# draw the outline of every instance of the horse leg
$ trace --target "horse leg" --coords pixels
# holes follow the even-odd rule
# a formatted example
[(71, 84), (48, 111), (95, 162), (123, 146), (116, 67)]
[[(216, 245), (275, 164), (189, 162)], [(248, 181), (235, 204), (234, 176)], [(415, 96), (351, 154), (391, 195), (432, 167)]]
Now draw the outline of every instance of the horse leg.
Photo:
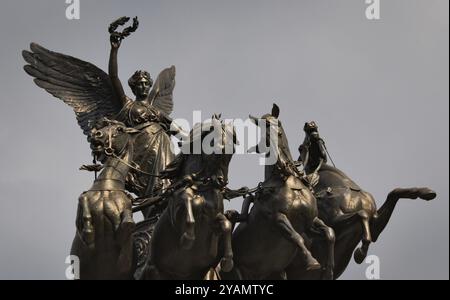
[(180, 243), (183, 249), (188, 250), (192, 249), (193, 246), (195, 241), (195, 220), (193, 212), (192, 204), (192, 200), (194, 200), (190, 197), (186, 197), (185, 199), (186, 215), (186, 229), (182, 236), (180, 240)]
[(89, 249), (93, 250), (95, 247), (95, 233), (93, 224), (93, 220), (92, 216), (90, 212), (88, 195), (84, 194), (79, 197), (79, 218), (82, 219), (77, 221), (81, 227), (81, 240), (87, 245)]
[(231, 222), (233, 227), (232, 230), (233, 232), (237, 223), (247, 222), (249, 217), (249, 213), (250, 205), (255, 202), (254, 201), (254, 196), (249, 196), (244, 199), (241, 211), (241, 213), (240, 213), (235, 210), (229, 210), (225, 212), (225, 215), (230, 222)]
[(370, 216), (366, 211), (362, 210), (356, 213), (343, 214), (336, 217), (332, 220), (333, 227), (336, 229), (344, 228), (351, 225), (351, 224), (360, 223), (362, 227), (362, 246), (354, 251), (354, 256), (355, 261), (359, 264), (362, 264), (367, 255), (370, 243), (372, 243), (372, 233), (370, 223)]
[(221, 260), (220, 265), (223, 272), (229, 272), (233, 269), (234, 265), (233, 259), (232, 240), (232, 232), (233, 224), (226, 218), (227, 217), (220, 212), (216, 217), (216, 222), (218, 223), (224, 243), (224, 256)]
[(134, 252), (135, 247), (133, 239), (133, 233), (136, 227), (133, 218), (131, 209), (126, 209), (121, 215), (121, 222), (119, 232), (119, 237), (118, 241), (121, 249), (117, 263), (119, 269), (121, 274), (123, 274), (123, 278), (128, 279), (133, 279), (133, 274), (136, 270), (135, 251)]
[[(135, 223), (133, 219), (132, 211), (131, 206), (131, 201), (125, 193), (115, 193), (109, 193), (108, 198), (104, 202), (104, 211), (106, 218), (112, 225), (114, 229), (115, 236), (117, 244), (121, 247), (125, 244), (130, 240), (135, 229)], [(121, 212), (119, 215), (119, 210)]]
[(327, 243), (328, 250), (327, 253), (327, 263), (323, 277), (325, 279), (333, 280), (333, 275), (335, 263), (334, 258), (334, 251), (336, 238), (334, 230), (330, 227), (325, 224), (321, 219), (315, 217), (314, 221), (313, 226), (317, 228), (320, 231), (324, 233)]
[(372, 243), (372, 238), (370, 226), (370, 217), (368, 213), (364, 211), (361, 211), (357, 213), (361, 218), (363, 232), (362, 245), (361, 247), (355, 250), (354, 255), (355, 262), (358, 264), (362, 264), (367, 256), (368, 251), (370, 243)]
[(252, 195), (245, 197), (245, 198), (242, 205), (241, 212), (238, 222), (245, 222), (248, 220), (249, 214), (250, 205), (255, 202), (255, 197)]
[(276, 226), (284, 237), (299, 247), (300, 252), (306, 262), (306, 266), (307, 270), (316, 270), (321, 268), (320, 263), (313, 257), (311, 253), (306, 246), (303, 238), (293, 227), (287, 216), (283, 213), (276, 213), (274, 217)]
[(389, 193), (385, 202), (382, 206), (378, 211), (377, 214), (373, 220), (371, 228), (372, 230), (373, 241), (375, 242), (388, 223), (391, 217), (397, 203), (401, 199), (417, 199), (419, 198), (428, 201), (430, 201), (436, 198), (436, 193), (428, 188), (412, 188), (402, 189), (398, 188)]
[(117, 233), (118, 237), (121, 237), (117, 240), (121, 243), (123, 240), (127, 240), (132, 237), (133, 232), (135, 231), (136, 225), (133, 219), (132, 213), (131, 209), (127, 209), (122, 213), (120, 217), (121, 217), (120, 225)]
[(335, 257), (334, 279), (337, 279), (344, 273), (350, 262), (353, 256), (354, 252), (361, 240), (362, 232), (363, 231), (358, 220), (358, 222), (351, 224), (346, 227), (336, 231)]

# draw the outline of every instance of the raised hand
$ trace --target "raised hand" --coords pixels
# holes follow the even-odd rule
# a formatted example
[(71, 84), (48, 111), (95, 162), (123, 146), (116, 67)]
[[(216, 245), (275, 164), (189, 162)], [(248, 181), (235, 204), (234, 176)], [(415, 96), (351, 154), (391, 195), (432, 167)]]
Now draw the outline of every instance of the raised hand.
[(122, 38), (120, 34), (116, 32), (115, 32), (110, 35), (110, 42), (112, 47), (116, 49), (118, 49), (119, 48), (121, 44)]
[(116, 31), (119, 26), (123, 26), (131, 19), (128, 17), (123, 16), (112, 23), (111, 23), (108, 29), (108, 30), (110, 34), (110, 38), (111, 46), (114, 48), (119, 48), (122, 40), (126, 37), (130, 36), (129, 35), (137, 30), (139, 25), (139, 22), (137, 17), (133, 18), (133, 23), (131, 26), (127, 27), (121, 32)]

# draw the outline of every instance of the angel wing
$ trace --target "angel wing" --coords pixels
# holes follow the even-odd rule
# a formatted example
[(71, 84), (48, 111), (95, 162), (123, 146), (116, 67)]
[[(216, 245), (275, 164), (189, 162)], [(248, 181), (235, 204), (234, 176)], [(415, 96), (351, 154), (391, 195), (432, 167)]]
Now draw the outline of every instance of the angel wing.
[(175, 87), (175, 80), (176, 70), (175, 66), (171, 66), (171, 67), (163, 70), (159, 75), (156, 80), (152, 90), (149, 95), (149, 99), (151, 99), (151, 105), (159, 110), (168, 116), (173, 112), (173, 106), (174, 108), (173, 99), (173, 91)]
[(33, 43), (30, 46), (31, 52), (24, 50), (22, 53), (23, 57), (28, 64), (23, 68), (29, 75), (35, 78), (34, 81), (37, 85), (56, 97), (60, 99), (73, 108), (79, 125), (85, 135), (89, 136), (92, 127), (100, 118), (113, 116), (120, 112), (122, 107), (114, 93), (112, 85), (108, 75), (103, 71), (92, 64), (70, 56), (50, 51), (37, 44)]

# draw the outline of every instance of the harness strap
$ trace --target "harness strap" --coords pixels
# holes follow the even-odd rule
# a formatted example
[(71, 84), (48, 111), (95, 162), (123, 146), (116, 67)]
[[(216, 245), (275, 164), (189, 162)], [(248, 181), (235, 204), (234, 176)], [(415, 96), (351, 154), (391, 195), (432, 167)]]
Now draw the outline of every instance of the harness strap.
[[(152, 174), (144, 171), (139, 168), (132, 165), (121, 158), (114, 153), (112, 153), (111, 156), (118, 160), (122, 163), (124, 164), (135, 171), (147, 176), (161, 178), (162, 176), (160, 175)], [(133, 163), (135, 164), (134, 161)]]
[(114, 179), (97, 179), (94, 183), (90, 191), (124, 191), (125, 189), (125, 183), (122, 181)]
[(325, 141), (322, 140), (323, 142), (324, 147), (327, 154), (330, 159), (330, 160), (335, 168), (336, 168), (336, 166), (326, 146)]

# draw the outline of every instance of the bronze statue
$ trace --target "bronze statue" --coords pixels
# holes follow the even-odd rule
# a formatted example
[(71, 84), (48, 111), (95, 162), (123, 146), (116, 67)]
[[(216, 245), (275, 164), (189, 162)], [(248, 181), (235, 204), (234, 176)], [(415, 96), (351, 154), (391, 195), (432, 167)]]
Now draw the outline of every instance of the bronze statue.
[[(124, 25), (130, 20), (123, 16), (109, 26), (111, 49), (109, 65), (109, 74), (89, 63), (70, 56), (50, 51), (34, 43), (30, 47), (31, 51), (23, 51), (23, 57), (28, 64), (24, 68), (27, 73), (33, 77), (36, 84), (54, 96), (62, 100), (74, 109), (78, 123), (90, 141), (90, 131), (98, 121), (105, 117), (123, 122), (127, 127), (133, 127), (141, 132), (135, 137), (133, 154), (135, 167), (127, 173), (126, 189), (138, 196), (134, 201), (136, 206), (142, 202), (138, 199), (146, 199), (164, 188), (169, 183), (157, 176), (174, 158), (170, 137), (173, 127), (169, 116), (173, 109), (173, 98), (172, 94), (175, 86), (175, 67), (173, 66), (162, 71), (154, 83), (147, 71), (138, 71), (129, 79), (129, 84), (136, 97), (135, 102), (124, 95), (124, 91), (118, 76), (117, 54), (122, 40), (138, 29), (138, 20), (134, 17), (132, 26), (125, 28), (123, 32), (116, 32), (118, 27)], [(146, 220), (137, 226), (138, 248), (149, 244), (152, 230), (159, 216), (167, 205), (166, 201), (159, 201), (156, 205), (147, 207), (144, 213)], [(141, 263), (146, 260), (147, 248), (139, 254)]]
[[(24, 68), (37, 85), (73, 108), (79, 125), (88, 138), (94, 159), (94, 165), (81, 167), (85, 170), (99, 172), (91, 188), (80, 196), (76, 221), (76, 233), (71, 252), (80, 258), (82, 279), (336, 279), (344, 272), (353, 254), (357, 263), (362, 263), (367, 254), (370, 243), (375, 242), (388, 223), (398, 200), (402, 198), (433, 200), (437, 193), (427, 188), (394, 189), (378, 211), (373, 197), (363, 190), (340, 170), (328, 164), (328, 152), (314, 121), (305, 125), (306, 138), (300, 149), (301, 156), (298, 162), (293, 160), (286, 135), (279, 119), (280, 109), (275, 104), (271, 113), (252, 120), (266, 132), (255, 151), (268, 156), (276, 152), (276, 163), (266, 165), (264, 182), (254, 189), (243, 188), (235, 191), (228, 188), (228, 168), (238, 142), (234, 127), (225, 123), (219, 115), (214, 115), (211, 121), (195, 125), (187, 141), (181, 142), (182, 152), (175, 158), (170, 137), (181, 130), (173, 122), (170, 116), (173, 110), (173, 92), (175, 85), (175, 66), (163, 70), (154, 82), (148, 71), (136, 71), (128, 82), (136, 100), (128, 98), (118, 77), (118, 51), (123, 40), (139, 28), (137, 16), (122, 32), (116, 30), (130, 21), (129, 17), (121, 17), (109, 26), (110, 45), (109, 74), (89, 63), (70, 56), (50, 51), (34, 43), (22, 54), (27, 64)], [(231, 211), (224, 212), (224, 199), (228, 200), (243, 196), (244, 201), (241, 212)], [(203, 143), (209, 140), (213, 153), (203, 150), (198, 154), (193, 151), (194, 145)], [(144, 211), (145, 220), (135, 225), (133, 213)]]
[[(136, 97), (134, 101), (125, 95), (121, 82), (118, 76), (118, 69), (117, 56), (122, 40), (137, 29), (139, 24), (137, 18), (133, 18), (133, 25), (121, 33), (115, 31), (119, 25), (124, 25), (130, 18), (122, 17), (110, 25), (109, 30), (110, 34), (111, 48), (109, 66), (109, 74), (115, 94), (121, 105), (121, 109), (116, 118), (131, 127), (140, 129), (143, 133), (136, 138), (135, 146), (136, 150), (135, 161), (143, 171), (157, 175), (174, 159), (170, 137), (171, 121), (169, 117), (173, 110), (172, 92), (175, 86), (175, 66), (171, 67), (162, 71), (154, 85), (150, 74), (146, 71), (136, 71), (128, 81), (130, 87)], [(131, 172), (128, 188), (140, 197), (149, 197), (157, 190), (163, 188), (164, 184), (158, 177), (149, 177), (144, 174)], [(151, 212), (147, 211), (146, 216), (151, 217)]]
[(77, 232), (73, 242), (71, 254), (80, 257), (80, 279), (84, 280), (99, 279), (132, 279), (134, 268), (133, 232), (135, 227), (132, 212), (132, 203), (133, 199), (125, 190), (126, 177), (133, 163), (133, 145), (135, 137), (140, 133), (137, 129), (127, 128), (122, 122), (106, 120), (99, 122), (92, 130), (90, 135), (91, 147), (93, 152), (103, 164), (102, 171), (89, 191), (85, 192), (80, 196), (76, 221)]
[[(333, 228), (336, 234), (335, 253), (335, 266), (334, 273), (337, 278), (342, 275), (349, 263), (354, 252), (354, 260), (359, 264), (363, 262), (367, 254), (370, 243), (375, 242), (388, 223), (395, 207), (399, 199), (415, 199), (419, 198), (428, 201), (432, 200), (436, 197), (436, 193), (428, 188), (399, 188), (390, 192), (385, 203), (377, 210), (376, 203), (372, 195), (362, 189), (342, 171), (333, 166), (327, 164), (327, 150), (324, 140), (320, 137), (317, 124), (309, 121), (304, 127), (305, 139), (300, 148), (300, 160), (303, 164), (305, 172), (310, 175), (314, 173), (318, 183), (314, 188), (319, 210), (319, 217), (329, 226)], [(287, 268), (287, 279), (319, 279), (318, 275), (305, 269), (305, 265), (300, 256)], [(321, 261), (325, 261), (327, 257), (326, 245), (322, 239), (315, 237), (312, 241), (311, 249), (313, 254)], [(363, 245), (355, 250), (359, 243)]]
[[(266, 137), (262, 139), (261, 144), (268, 145), (277, 153), (277, 162), (273, 165), (266, 165), (265, 180), (259, 187), (255, 197), (246, 197), (241, 215), (231, 213), (231, 218), (242, 223), (233, 232), (233, 249), (236, 264), (235, 277), (243, 279), (255, 279), (286, 278), (285, 270), (292, 262), (297, 255), (304, 264), (305, 271), (319, 271), (322, 267), (307, 247), (303, 235), (312, 231), (319, 231), (326, 237), (328, 244), (323, 248), (327, 255), (327, 259), (323, 262), (324, 270), (320, 274), (329, 279), (333, 278), (334, 258), (334, 232), (318, 218), (318, 211), (315, 197), (303, 179), (303, 175), (299, 171), (292, 158), (287, 138), (279, 118), (280, 109), (275, 104), (271, 114), (264, 115), (261, 119), (251, 117), (258, 126), (262, 119), (267, 127)], [(248, 214), (249, 202), (255, 202), (252, 210)], [(255, 151), (261, 152), (263, 148), (258, 146)], [(270, 130), (274, 130), (275, 134), (270, 134)]]
[(130, 78), (129, 84), (136, 97), (135, 101), (128, 98), (125, 94), (118, 76), (117, 53), (123, 39), (128, 36), (138, 28), (138, 21), (136, 17), (133, 21), (133, 25), (120, 33), (114, 30), (130, 20), (123, 16), (109, 26), (111, 46), (109, 69), (109, 75), (90, 63), (62, 54), (50, 51), (34, 43), (30, 45), (31, 51), (23, 51), (23, 57), (28, 64), (24, 68), (27, 73), (33, 77), (36, 84), (54, 96), (62, 100), (74, 109), (79, 124), (83, 131), (88, 137), (93, 125), (104, 117), (117, 120), (123, 122), (126, 126), (135, 128), (141, 131), (135, 142), (135, 161), (142, 172), (130, 171), (127, 182), (127, 188), (140, 197), (147, 197), (164, 184), (155, 177), (148, 177), (146, 173), (158, 175), (174, 157), (169, 135), (171, 122), (170, 115), (173, 109), (173, 90), (175, 86), (175, 67), (171, 67), (162, 71), (154, 84), (148, 72), (138, 71)]
[(213, 116), (211, 123), (197, 125), (191, 132), (191, 139), (187, 142), (190, 149), (197, 141), (203, 142), (208, 135), (213, 135), (216, 151), (212, 154), (193, 154), (181, 153), (163, 173), (164, 177), (170, 178), (173, 184), (168, 190), (169, 205), (160, 218), (153, 233), (151, 248), (151, 255), (145, 278), (150, 279), (167, 279), (198, 280), (204, 279), (212, 268), (220, 262), (222, 270), (229, 271), (233, 268), (233, 254), (231, 244), (232, 225), (224, 214), (224, 196), (228, 182), (228, 168), (233, 154), (226, 153), (225, 148), (234, 146), (237, 142), (234, 128), (220, 120), (218, 116)]

